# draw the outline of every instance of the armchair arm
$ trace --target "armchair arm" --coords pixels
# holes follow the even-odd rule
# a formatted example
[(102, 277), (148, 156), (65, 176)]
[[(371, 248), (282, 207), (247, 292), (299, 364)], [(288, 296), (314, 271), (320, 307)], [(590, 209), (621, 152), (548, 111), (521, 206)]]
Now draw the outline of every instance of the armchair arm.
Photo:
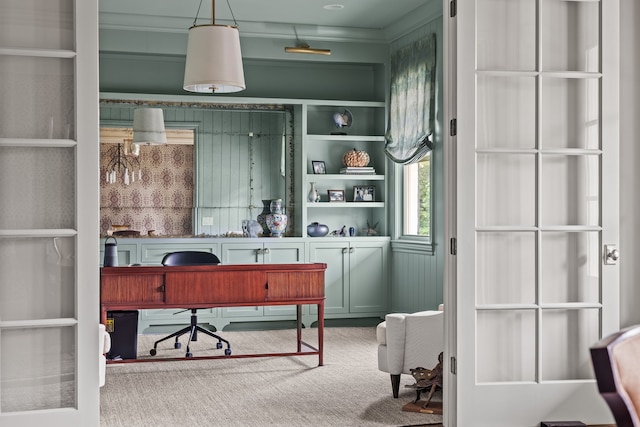
[(387, 366), (389, 374), (396, 375), (402, 373), (403, 367), (405, 348), (405, 319), (408, 315), (404, 313), (394, 313), (385, 315), (386, 327)]

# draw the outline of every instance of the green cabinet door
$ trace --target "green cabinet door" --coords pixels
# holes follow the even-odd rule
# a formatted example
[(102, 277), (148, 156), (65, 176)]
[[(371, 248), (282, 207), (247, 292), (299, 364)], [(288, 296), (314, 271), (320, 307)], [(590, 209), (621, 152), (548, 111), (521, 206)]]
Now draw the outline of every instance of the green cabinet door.
[(345, 240), (336, 239), (335, 242), (313, 242), (309, 244), (309, 261), (327, 263), (327, 268), (325, 274), (325, 314), (344, 314), (349, 313), (349, 242)]
[(350, 272), (349, 303), (349, 312), (354, 313), (377, 313), (386, 312), (388, 297), (387, 262), (388, 242), (352, 242), (349, 251)]

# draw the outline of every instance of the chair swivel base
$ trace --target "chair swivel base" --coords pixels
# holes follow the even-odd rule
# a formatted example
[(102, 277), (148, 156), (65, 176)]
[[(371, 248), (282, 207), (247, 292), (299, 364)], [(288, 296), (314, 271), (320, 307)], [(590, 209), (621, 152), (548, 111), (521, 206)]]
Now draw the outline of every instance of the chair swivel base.
[(228, 345), (224, 352), (226, 356), (230, 356), (232, 352), (229, 341), (219, 336), (208, 330), (197, 325), (197, 319), (196, 310), (192, 308), (191, 325), (184, 328), (155, 342), (153, 347), (150, 351), (151, 356), (155, 356), (157, 353), (157, 348), (158, 344), (164, 341), (175, 337), (174, 348), (176, 349), (180, 349), (182, 345), (178, 340), (180, 336), (188, 333), (189, 337), (187, 344), (185, 357), (189, 358), (193, 356), (190, 350), (190, 343), (197, 340), (197, 333), (200, 332), (218, 340), (215, 348), (219, 349), (223, 348), (222, 341)]

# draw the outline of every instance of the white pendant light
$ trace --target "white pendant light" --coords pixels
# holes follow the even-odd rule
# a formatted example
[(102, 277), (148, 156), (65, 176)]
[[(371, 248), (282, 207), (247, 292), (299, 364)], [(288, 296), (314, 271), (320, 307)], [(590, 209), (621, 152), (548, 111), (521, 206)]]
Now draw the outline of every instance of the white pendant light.
[(241, 91), (246, 88), (244, 77), (239, 35), (237, 24), (234, 19), (235, 26), (215, 25), (215, 0), (212, 0), (212, 16), (210, 25), (196, 25), (197, 15), (193, 25), (189, 30), (183, 89), (187, 91), (205, 93), (225, 93)]
[(139, 144), (158, 145), (167, 144), (167, 140), (164, 123), (163, 110), (159, 108), (139, 108), (134, 110), (133, 121), (133, 144)]

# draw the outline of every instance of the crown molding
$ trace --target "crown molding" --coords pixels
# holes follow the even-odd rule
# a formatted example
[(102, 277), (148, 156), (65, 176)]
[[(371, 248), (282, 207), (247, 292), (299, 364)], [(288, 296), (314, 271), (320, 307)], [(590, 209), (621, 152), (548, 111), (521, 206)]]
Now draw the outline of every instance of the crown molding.
[[(238, 21), (237, 23), (241, 38), (258, 38), (285, 39), (295, 42), (297, 33), (297, 38), (306, 41), (314, 41), (357, 42), (366, 43), (379, 42), (388, 43), (384, 30), (377, 30), (331, 26), (305, 25), (295, 25), (295, 30), (292, 24)], [(192, 19), (181, 17), (147, 16), (107, 12), (101, 12), (99, 18), (99, 29), (104, 30), (130, 31), (160, 33), (171, 33), (186, 34), (193, 23)], [(220, 20), (215, 23), (222, 25), (234, 25), (233, 21)]]
[(434, 20), (442, 17), (443, 15), (442, 2), (431, 1), (413, 11), (405, 16), (397, 22), (384, 29), (385, 39), (389, 43), (394, 41)]

